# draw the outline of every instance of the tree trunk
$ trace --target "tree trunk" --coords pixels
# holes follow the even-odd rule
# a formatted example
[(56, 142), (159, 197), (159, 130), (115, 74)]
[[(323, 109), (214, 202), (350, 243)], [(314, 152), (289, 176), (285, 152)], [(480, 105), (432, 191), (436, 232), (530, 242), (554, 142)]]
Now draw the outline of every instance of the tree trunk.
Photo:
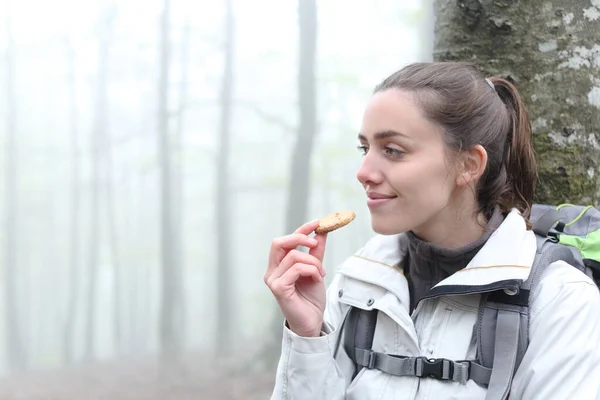
[(598, 57), (598, 44), (600, 40), (599, 4), (585, 0), (533, 0), (516, 2), (507, 0), (436, 0), (436, 34), (434, 59), (439, 60), (464, 60), (473, 61), (488, 74), (509, 77), (516, 83), (530, 111), (540, 171), (540, 180), (536, 193), (536, 201), (549, 204), (572, 203), (600, 205), (600, 147), (597, 129), (600, 125), (600, 61)]
[[(175, 260), (175, 265), (179, 265), (180, 277), (180, 281), (184, 283), (185, 259), (185, 241), (183, 217), (185, 213), (184, 190), (184, 162), (183, 139), (185, 111), (188, 95), (188, 85), (189, 47), (190, 25), (186, 22), (183, 28), (181, 44), (181, 59), (180, 57), (181, 72), (179, 94), (179, 110), (177, 120), (177, 126), (173, 141), (173, 152), (174, 156), (172, 172), (173, 187), (172, 191), (173, 199), (173, 253)], [(182, 348), (186, 346), (186, 306), (185, 291), (182, 285), (180, 296), (180, 315), (179, 328), (181, 331), (180, 339)]]
[(68, 61), (68, 81), (70, 116), (71, 156), (71, 200), (70, 211), (71, 215), (70, 224), (70, 232), (69, 277), (67, 291), (67, 308), (63, 336), (63, 352), (64, 362), (68, 364), (72, 363), (74, 359), (74, 354), (73, 343), (76, 314), (76, 304), (78, 303), (79, 273), (78, 269), (79, 255), (79, 225), (80, 191), (79, 178), (80, 162), (78, 132), (77, 104), (75, 74), (75, 58), (74, 51), (68, 38), (67, 39), (66, 46)]
[[(149, 290), (149, 282), (152, 274), (149, 270), (146, 261), (137, 256), (132, 261), (128, 263), (125, 285), (128, 289), (126, 293), (127, 298), (124, 304), (123, 312), (126, 323), (122, 332), (126, 332), (125, 347), (129, 354), (139, 355), (145, 352), (150, 338), (156, 330), (148, 318), (149, 311), (152, 307), (147, 300), (151, 294)], [(133, 206), (132, 217), (132, 224), (128, 226), (131, 230), (127, 236), (142, 237), (147, 236), (146, 226), (149, 219), (149, 213), (155, 214), (154, 210), (146, 205), (145, 200), (148, 196), (146, 192), (147, 170), (143, 168), (132, 170), (131, 185), (135, 188), (132, 202)], [(148, 150), (148, 140), (137, 140), (134, 154), (130, 157), (136, 160), (141, 160), (147, 158)], [(137, 65), (136, 84), (140, 85), (145, 81), (144, 72), (144, 65), (140, 56), (136, 54)], [(154, 114), (146, 115), (140, 114), (139, 126), (137, 131), (142, 132), (146, 131), (146, 120)], [(134, 247), (138, 252), (142, 244), (138, 242)], [(151, 220), (157, 219), (154, 214)], [(141, 204), (145, 206), (136, 206)]]
[(224, 70), (222, 80), (220, 97), (221, 109), (220, 116), (219, 145), (217, 165), (216, 229), (218, 237), (218, 251), (217, 284), (218, 296), (216, 312), (218, 320), (216, 333), (215, 350), (220, 354), (230, 355), (233, 334), (231, 325), (233, 310), (232, 302), (233, 298), (232, 283), (231, 243), (232, 239), (231, 219), (232, 209), (230, 202), (231, 194), (229, 163), (232, 109), (233, 84), (234, 74), (233, 70), (234, 44), (234, 21), (232, 0), (226, 0), (226, 14), (224, 24)]
[(288, 194), (288, 202), (286, 216), (286, 234), (295, 231), (301, 224), (306, 223), (308, 202), (310, 198), (310, 175), (311, 159), (314, 141), (317, 132), (316, 109), (317, 104), (315, 72), (317, 36), (317, 11), (316, 0), (299, 0), (299, 60), (298, 83), (299, 122), (295, 147), (293, 151)]
[[(317, 115), (316, 108), (317, 104), (316, 83), (317, 28), (317, 9), (316, 0), (299, 0), (299, 56), (298, 85), (299, 125), (297, 130), (296, 143), (293, 151), (288, 192), (285, 233), (289, 234), (294, 232), (298, 227), (307, 221), (307, 210), (310, 197), (310, 181), (311, 159), (314, 141), (317, 134)], [(272, 338), (270, 348), (265, 355), (269, 363), (278, 357), (282, 334), (283, 324), (281, 310), (277, 306), (270, 332)]]
[[(95, 128), (92, 133), (91, 148), (91, 199), (90, 214), (89, 259), (87, 283), (87, 310), (85, 314), (86, 319), (85, 342), (85, 358), (88, 359), (92, 358), (94, 353), (94, 327), (96, 303), (96, 282), (100, 248), (99, 204), (100, 164), (99, 134), (102, 129), (103, 118), (98, 115), (102, 113), (98, 98), (96, 101), (96, 114)], [(99, 88), (100, 84), (96, 87)]]
[[(107, 232), (106, 230), (110, 254), (110, 258), (113, 268), (114, 273), (113, 278), (113, 288), (114, 292), (113, 305), (113, 317), (114, 321), (113, 332), (114, 348), (117, 355), (122, 354), (123, 350), (123, 330), (121, 306), (122, 306), (122, 278), (123, 272), (119, 254), (117, 218), (115, 208), (114, 183), (113, 178), (114, 174), (113, 143), (110, 126), (108, 126), (108, 116), (107, 114), (102, 139), (101, 154), (102, 160), (101, 164), (105, 173), (103, 185), (104, 193), (103, 199), (106, 212)], [(117, 10), (115, 3), (108, 6), (105, 23), (106, 27), (106, 40), (104, 52), (104, 56), (108, 58), (108, 51), (111, 41), (112, 29)], [(106, 103), (108, 106), (108, 95), (105, 88), (103, 89)], [(105, 87), (109, 83), (105, 81), (102, 86)], [(105, 75), (103, 79), (108, 79)]]
[(21, 327), (18, 308), (19, 304), (19, 284), (17, 262), (18, 227), (17, 222), (18, 205), (17, 190), (17, 173), (18, 169), (17, 162), (17, 114), (15, 86), (15, 48), (12, 34), (10, 1), (7, 5), (6, 24), (7, 43), (6, 50), (6, 105), (7, 109), (5, 113), (7, 120), (6, 132), (7, 136), (5, 148), (5, 208), (5, 218), (4, 234), (5, 238), (4, 265), (5, 273), (4, 277), (5, 301), (6, 346), (8, 367), (15, 372), (22, 369), (25, 363), (24, 348), (22, 340)]
[(115, 352), (118, 355), (123, 354), (123, 329), (121, 308), (123, 304), (122, 287), (123, 276), (122, 266), (119, 255), (117, 219), (115, 208), (115, 204), (116, 200), (114, 194), (113, 187), (115, 183), (113, 178), (114, 174), (114, 165), (112, 143), (110, 129), (105, 132), (105, 144), (104, 149), (106, 176), (104, 188), (106, 212), (107, 232), (112, 264), (114, 273), (113, 280), (114, 299), (113, 300), (113, 311), (114, 327), (113, 336)]
[(433, 60), (434, 44), (434, 27), (435, 23), (434, 6), (434, 0), (421, 0), (423, 16), (420, 32), (421, 36), (420, 55), (420, 61), (429, 62)]
[(170, 61), (170, 0), (164, 0), (160, 28), (159, 57), (158, 108), (158, 147), (160, 166), (161, 227), (160, 232), (162, 296), (159, 333), (161, 364), (167, 369), (178, 366), (182, 350), (181, 339), (183, 332), (181, 324), (182, 318), (182, 289), (181, 270), (174, 255), (173, 236), (173, 226), (174, 220), (172, 198), (172, 175), (171, 142), (169, 132), (168, 92)]
[(114, 9), (106, 9), (103, 14), (100, 24), (98, 47), (98, 76), (95, 91), (95, 119), (93, 127), (91, 144), (92, 164), (91, 204), (90, 211), (91, 215), (89, 253), (90, 260), (89, 265), (87, 296), (85, 351), (85, 359), (93, 359), (95, 352), (95, 330), (98, 270), (101, 244), (100, 219), (100, 195), (102, 176), (102, 168), (106, 150), (106, 134), (108, 127), (108, 63), (110, 40), (114, 15)]

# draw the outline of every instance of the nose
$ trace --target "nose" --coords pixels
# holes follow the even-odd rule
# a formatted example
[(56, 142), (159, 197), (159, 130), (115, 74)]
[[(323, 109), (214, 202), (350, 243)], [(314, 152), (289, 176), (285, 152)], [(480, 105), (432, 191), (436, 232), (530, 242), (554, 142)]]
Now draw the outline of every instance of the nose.
[(365, 155), (362, 163), (356, 175), (359, 182), (364, 186), (370, 185), (372, 186), (381, 183), (383, 179), (383, 175), (377, 161), (374, 153), (370, 152)]

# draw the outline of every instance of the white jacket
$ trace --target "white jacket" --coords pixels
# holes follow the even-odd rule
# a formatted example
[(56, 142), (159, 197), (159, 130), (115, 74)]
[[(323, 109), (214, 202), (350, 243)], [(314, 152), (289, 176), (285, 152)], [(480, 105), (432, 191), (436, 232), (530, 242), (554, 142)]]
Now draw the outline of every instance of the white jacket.
[[(327, 304), (322, 337), (300, 338), (284, 326), (283, 344), (272, 399), (316, 400), (459, 399), (484, 399), (487, 390), (471, 380), (464, 385), (457, 382), (415, 377), (395, 376), (373, 369), (365, 368), (350, 382), (353, 365), (341, 348), (334, 359), (333, 354), (340, 334), (338, 330), (350, 306), (380, 310), (373, 345), (373, 351), (414, 357), (443, 358), (454, 360), (474, 360), (476, 355), (476, 338), (472, 330), (477, 320), (480, 294), (444, 295), (450, 291), (482, 290), (483, 285), (502, 285), (503, 281), (523, 281), (528, 277), (536, 250), (536, 241), (533, 232), (526, 230), (525, 222), (517, 211), (512, 211), (467, 266), (436, 285), (428, 295), (437, 293), (436, 297), (423, 299), (410, 316), (408, 283), (399, 266), (407, 250), (400, 248), (398, 235), (374, 237), (359, 251), (341, 265), (327, 292)], [(592, 280), (575, 268), (561, 261), (550, 265), (530, 298), (530, 344), (520, 366), (514, 375), (510, 399), (600, 399), (600, 293)]]

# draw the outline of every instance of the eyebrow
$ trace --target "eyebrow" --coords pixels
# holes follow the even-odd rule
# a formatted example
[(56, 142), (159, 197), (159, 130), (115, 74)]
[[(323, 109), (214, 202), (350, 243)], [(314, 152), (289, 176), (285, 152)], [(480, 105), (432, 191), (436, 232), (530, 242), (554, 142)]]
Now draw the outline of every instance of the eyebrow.
[[(395, 131), (391, 130), (388, 130), (384, 131), (378, 132), (374, 134), (374, 138), (375, 140), (379, 140), (392, 137), (402, 137), (407, 139), (411, 139), (408, 135)], [(360, 140), (367, 141), (367, 139), (365, 135), (361, 133), (358, 134), (358, 139)]]

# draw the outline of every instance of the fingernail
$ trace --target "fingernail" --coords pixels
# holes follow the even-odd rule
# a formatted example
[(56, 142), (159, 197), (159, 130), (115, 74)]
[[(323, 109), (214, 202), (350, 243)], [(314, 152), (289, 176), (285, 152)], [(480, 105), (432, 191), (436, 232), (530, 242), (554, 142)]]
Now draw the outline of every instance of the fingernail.
[(312, 245), (317, 245), (318, 243), (318, 241), (316, 239), (310, 238), (309, 241)]

